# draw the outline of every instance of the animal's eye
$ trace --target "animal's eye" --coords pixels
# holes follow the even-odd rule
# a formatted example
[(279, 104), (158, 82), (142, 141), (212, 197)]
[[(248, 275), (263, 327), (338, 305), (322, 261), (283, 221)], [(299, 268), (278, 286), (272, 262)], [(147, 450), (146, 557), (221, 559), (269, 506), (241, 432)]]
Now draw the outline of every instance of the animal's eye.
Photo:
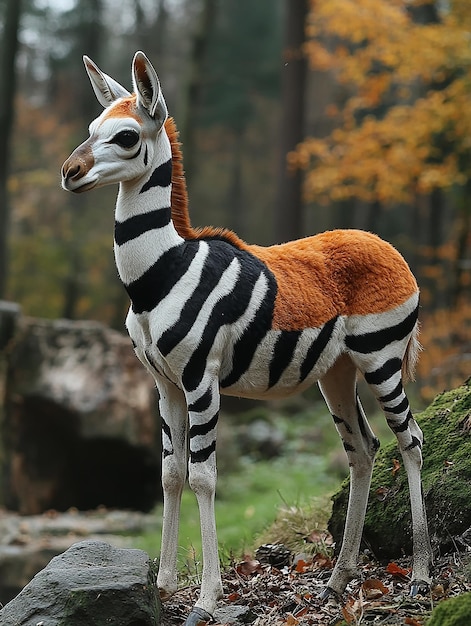
[(131, 148), (136, 145), (139, 139), (139, 135), (137, 132), (130, 130), (126, 130), (120, 132), (114, 136), (111, 142), (116, 144), (124, 148)]

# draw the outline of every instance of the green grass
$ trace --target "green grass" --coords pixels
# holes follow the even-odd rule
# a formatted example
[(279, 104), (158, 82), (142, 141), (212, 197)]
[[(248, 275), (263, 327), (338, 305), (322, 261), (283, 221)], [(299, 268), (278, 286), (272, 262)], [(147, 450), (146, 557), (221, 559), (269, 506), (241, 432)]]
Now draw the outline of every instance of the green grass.
[[(310, 500), (332, 493), (339, 486), (339, 479), (329, 472), (326, 459), (319, 456), (302, 454), (296, 459), (290, 457), (282, 457), (272, 461), (245, 461), (241, 471), (219, 478), (216, 502), (216, 518), (221, 552), (226, 554), (233, 553), (238, 556), (253, 549), (256, 536), (275, 520), (278, 510), (282, 506), (306, 506)], [(179, 542), (180, 548), (179, 561), (183, 565), (187, 559), (201, 559), (201, 546), (198, 509), (193, 493), (187, 488), (183, 493)], [(153, 556), (158, 554), (160, 543), (160, 526), (156, 531), (142, 537), (139, 545)], [(160, 506), (156, 511), (156, 522), (161, 516)]]
[[(244, 553), (253, 551), (259, 544), (270, 540), (265, 531), (273, 524), (280, 510), (292, 507), (308, 510), (309, 515), (315, 517), (318, 505), (320, 523), (325, 524), (326, 506), (331, 494), (337, 491), (348, 470), (346, 466), (338, 466), (344, 459), (344, 453), (330, 416), (323, 403), (314, 403), (309, 408), (299, 407), (294, 415), (286, 415), (272, 408), (267, 410), (267, 419), (282, 431), (284, 440), (283, 455), (272, 460), (257, 460), (237, 453), (237, 426), (247, 420), (248, 413), (239, 417), (225, 417), (221, 424), (218, 453), (219, 472), (216, 499), (216, 516), (220, 553), (238, 558)], [(201, 545), (198, 508), (194, 494), (187, 488), (183, 493), (179, 539), (179, 569), (187, 568), (189, 563), (201, 562)], [(155, 509), (155, 530), (141, 537), (138, 546), (145, 550), (154, 558), (160, 551), (161, 507)], [(374, 417), (371, 423), (383, 441), (391, 436), (385, 424), (384, 419)], [(318, 526), (319, 519), (312, 519), (312, 531)], [(255, 412), (260, 418), (260, 409)]]
[[(233, 433), (238, 423), (237, 418), (228, 418), (221, 434), (222, 443), (218, 452), (220, 467), (216, 498), (216, 519), (221, 554), (233, 554), (237, 557), (253, 550), (256, 537), (274, 522), (280, 507), (308, 505), (313, 499), (333, 493), (340, 483), (340, 478), (331, 468), (329, 455), (332, 451), (341, 447), (330, 417), (325, 409), (317, 407), (312, 411), (306, 411), (287, 418), (272, 410), (267, 414), (271, 422), (281, 429), (285, 441), (283, 456), (270, 460), (256, 460), (247, 456), (235, 455), (237, 461), (235, 466), (228, 465), (224, 458), (225, 451), (233, 450), (237, 442), (228, 437), (228, 431)], [(183, 567), (188, 560), (201, 560), (201, 545), (198, 508), (193, 494), (187, 487), (183, 493), (179, 539), (179, 563)], [(160, 548), (161, 516), (161, 506), (155, 510), (156, 529), (140, 538), (138, 545), (152, 556), (157, 556)]]

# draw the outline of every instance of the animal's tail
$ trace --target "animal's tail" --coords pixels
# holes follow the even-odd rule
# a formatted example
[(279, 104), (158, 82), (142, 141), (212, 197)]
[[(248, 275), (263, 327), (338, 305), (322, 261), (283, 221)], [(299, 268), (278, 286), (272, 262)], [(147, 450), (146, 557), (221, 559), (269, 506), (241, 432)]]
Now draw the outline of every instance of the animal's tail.
[(418, 338), (419, 332), (419, 322), (417, 321), (412, 331), (404, 356), (402, 364), (402, 374), (404, 382), (415, 380), (415, 370), (419, 355), (422, 348)]

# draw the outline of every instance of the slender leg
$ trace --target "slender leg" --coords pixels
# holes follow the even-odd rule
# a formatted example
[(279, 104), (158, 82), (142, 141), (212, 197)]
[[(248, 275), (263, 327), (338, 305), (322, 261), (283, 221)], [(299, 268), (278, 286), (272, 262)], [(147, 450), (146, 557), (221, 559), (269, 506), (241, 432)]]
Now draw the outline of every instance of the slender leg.
[(351, 481), (348, 506), (343, 539), (339, 556), (323, 596), (327, 596), (331, 592), (342, 594), (349, 580), (357, 574), (357, 563), (367, 504), (374, 460), (379, 444), (367, 421), (356, 392), (356, 368), (348, 356), (343, 354), (319, 383), (320, 388), (332, 415), (341, 438), (349, 461)]
[(181, 497), (187, 474), (187, 409), (184, 395), (178, 388), (168, 381), (158, 379), (158, 386), (160, 397), (160, 410), (162, 421), (162, 483), (164, 500), (160, 562), (157, 583), (162, 601), (166, 600), (177, 591), (177, 556), (179, 521)]
[(185, 623), (186, 626), (196, 626), (202, 621), (209, 620), (218, 600), (222, 597), (222, 584), (220, 572), (214, 505), (217, 475), (216, 464), (216, 433), (219, 409), (219, 392), (217, 383), (211, 383), (203, 393), (198, 392), (189, 395), (188, 401), (190, 425), (189, 436), (190, 442), (189, 483), (196, 496), (199, 508), (202, 540), (203, 568), (200, 596), (192, 612)]
[(429, 538), (426, 515), (423, 499), (421, 478), (423, 434), (420, 428), (413, 418), (407, 397), (403, 388), (399, 359), (391, 359), (384, 365), (365, 372), (365, 377), (382, 408), (385, 414), (388, 424), (396, 436), (408, 479), (411, 507), (413, 539), (413, 566), (411, 594), (415, 595), (419, 587), (430, 585), (430, 568), (432, 561), (432, 553)]

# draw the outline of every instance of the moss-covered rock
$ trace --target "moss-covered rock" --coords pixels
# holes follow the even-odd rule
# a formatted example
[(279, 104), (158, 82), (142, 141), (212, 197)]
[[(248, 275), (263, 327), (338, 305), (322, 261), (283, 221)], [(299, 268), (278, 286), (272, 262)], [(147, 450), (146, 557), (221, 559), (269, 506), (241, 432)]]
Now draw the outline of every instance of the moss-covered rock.
[[(463, 386), (437, 396), (430, 406), (416, 418), (424, 433), (423, 466), (422, 474), (426, 506), (432, 543), (434, 547), (444, 551), (453, 546), (457, 538), (471, 527), (471, 383), (469, 379)], [(394, 558), (412, 551), (410, 506), (407, 479), (397, 444), (393, 442), (381, 449), (375, 464), (363, 538), (378, 558)], [(340, 545), (344, 524), (349, 486), (347, 480), (333, 499), (333, 511), (328, 527), (336, 540)], [(393, 472), (396, 458), (401, 465), (398, 470)]]
[(451, 599), (441, 602), (434, 610), (428, 621), (426, 622), (426, 626), (469, 626), (471, 619), (471, 593), (466, 593)]

